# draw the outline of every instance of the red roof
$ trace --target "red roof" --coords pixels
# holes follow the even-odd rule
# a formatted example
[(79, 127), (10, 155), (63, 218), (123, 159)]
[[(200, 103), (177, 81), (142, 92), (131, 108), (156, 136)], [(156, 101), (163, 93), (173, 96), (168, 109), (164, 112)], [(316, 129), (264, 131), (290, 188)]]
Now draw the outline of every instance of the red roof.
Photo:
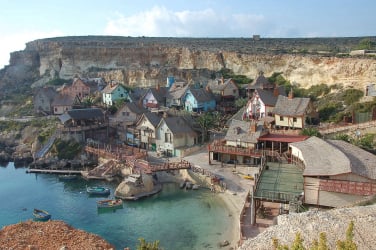
[(258, 141), (266, 141), (285, 142), (290, 143), (294, 142), (298, 142), (306, 140), (310, 136), (300, 135), (295, 135), (277, 134), (268, 134), (258, 138)]

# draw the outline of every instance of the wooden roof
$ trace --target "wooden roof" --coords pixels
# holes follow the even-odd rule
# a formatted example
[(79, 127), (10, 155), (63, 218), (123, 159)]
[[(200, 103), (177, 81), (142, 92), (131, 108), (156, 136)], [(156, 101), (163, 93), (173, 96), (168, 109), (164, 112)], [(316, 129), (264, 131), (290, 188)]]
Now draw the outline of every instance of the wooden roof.
[(307, 109), (310, 102), (310, 98), (290, 98), (285, 96), (279, 95), (274, 109), (273, 112), (278, 115), (285, 116), (303, 116), (305, 113)]
[(311, 137), (304, 141), (292, 143), (290, 145), (297, 148), (301, 151), (305, 165), (305, 169), (303, 175), (308, 176), (326, 176), (353, 173), (371, 179), (376, 179), (376, 156), (358, 147), (346, 142), (339, 140), (325, 140), (315, 137)]

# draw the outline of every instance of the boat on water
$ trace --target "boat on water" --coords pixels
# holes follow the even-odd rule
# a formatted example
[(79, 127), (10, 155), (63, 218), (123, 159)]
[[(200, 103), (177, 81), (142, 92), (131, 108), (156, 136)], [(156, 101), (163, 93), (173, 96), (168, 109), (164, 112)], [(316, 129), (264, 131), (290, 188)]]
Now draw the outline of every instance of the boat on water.
[(92, 187), (87, 187), (86, 190), (87, 188), (87, 193), (90, 195), (103, 195), (103, 196), (111, 194), (110, 193), (110, 189), (106, 187), (96, 186)]
[(34, 209), (33, 213), (34, 219), (34, 221), (47, 221), (51, 219), (51, 216), (47, 211), (38, 209)]
[(109, 199), (107, 200), (101, 200), (97, 201), (97, 207), (98, 209), (107, 208), (112, 208), (114, 209), (123, 208), (123, 203), (122, 199)]
[(70, 174), (67, 174), (63, 175), (59, 175), (58, 178), (59, 180), (66, 181), (74, 180), (78, 178), (78, 177), (79, 176)]

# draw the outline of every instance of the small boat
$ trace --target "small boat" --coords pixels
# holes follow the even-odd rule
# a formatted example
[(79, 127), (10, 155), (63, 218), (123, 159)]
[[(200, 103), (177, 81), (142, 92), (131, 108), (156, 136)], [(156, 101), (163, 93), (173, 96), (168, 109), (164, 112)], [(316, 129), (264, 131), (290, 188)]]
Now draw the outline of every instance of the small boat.
[(58, 176), (59, 180), (66, 181), (74, 180), (78, 178), (78, 176), (76, 175), (67, 174), (65, 175), (60, 175)]
[(194, 190), (198, 190), (200, 186), (201, 185), (196, 184), (193, 184), (192, 189)]
[(119, 208), (123, 208), (123, 201), (120, 199), (111, 199), (107, 200), (101, 200), (97, 201), (97, 208), (112, 208), (116, 209)]
[(87, 193), (90, 195), (109, 195), (110, 193), (110, 189), (106, 187), (95, 186), (93, 187), (87, 187)]
[(244, 175), (243, 178), (245, 179), (254, 180), (254, 177), (249, 175)]
[(34, 221), (47, 221), (51, 219), (51, 216), (47, 211), (38, 209), (34, 209), (33, 213), (34, 219)]

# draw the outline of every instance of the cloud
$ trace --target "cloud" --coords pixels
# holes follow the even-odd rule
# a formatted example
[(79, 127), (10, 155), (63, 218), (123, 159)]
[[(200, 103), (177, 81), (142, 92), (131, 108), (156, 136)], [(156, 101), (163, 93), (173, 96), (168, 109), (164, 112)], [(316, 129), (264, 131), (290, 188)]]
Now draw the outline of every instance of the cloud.
[(182, 11), (172, 11), (164, 7), (154, 6), (149, 10), (137, 13), (133, 15), (127, 16), (117, 13), (114, 17), (110, 18), (106, 26), (105, 31), (106, 35), (136, 36), (187, 37), (248, 37), (254, 34), (258, 34), (270, 24), (265, 19), (263, 15), (243, 14), (240, 13), (236, 14), (222, 14), (217, 12), (210, 8), (197, 11), (186, 10)]
[(10, 54), (12, 52), (21, 50), (25, 49), (26, 43), (34, 40), (49, 37), (63, 36), (62, 32), (58, 31), (43, 32), (41, 31), (25, 31), (21, 32), (12, 34), (4, 34), (0, 40), (0, 68), (3, 68), (4, 66), (9, 64)]

